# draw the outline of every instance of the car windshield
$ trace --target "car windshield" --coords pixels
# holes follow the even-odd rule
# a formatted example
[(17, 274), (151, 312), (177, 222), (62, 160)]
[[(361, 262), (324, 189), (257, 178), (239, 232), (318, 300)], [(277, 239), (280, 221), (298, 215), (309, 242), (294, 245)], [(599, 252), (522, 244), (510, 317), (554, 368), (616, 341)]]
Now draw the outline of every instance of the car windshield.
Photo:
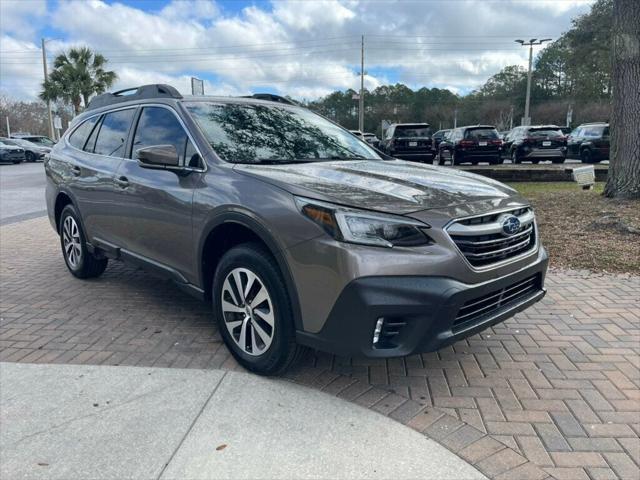
[(528, 133), (529, 136), (534, 137), (562, 137), (563, 133), (558, 129), (553, 129), (545, 128), (543, 129), (531, 129)]
[(465, 135), (465, 139), (472, 139), (476, 140), (483, 139), (499, 139), (497, 130), (490, 128), (477, 128), (475, 129), (470, 129), (466, 131)]
[(373, 149), (346, 130), (305, 108), (289, 106), (256, 104), (199, 102), (190, 102), (185, 105), (216, 152), (223, 160), (234, 163), (277, 163), (308, 162), (328, 160), (382, 159)]
[(430, 134), (430, 128), (427, 126), (420, 126), (396, 125), (394, 133), (394, 137), (406, 137), (410, 138), (417, 137), (428, 137)]

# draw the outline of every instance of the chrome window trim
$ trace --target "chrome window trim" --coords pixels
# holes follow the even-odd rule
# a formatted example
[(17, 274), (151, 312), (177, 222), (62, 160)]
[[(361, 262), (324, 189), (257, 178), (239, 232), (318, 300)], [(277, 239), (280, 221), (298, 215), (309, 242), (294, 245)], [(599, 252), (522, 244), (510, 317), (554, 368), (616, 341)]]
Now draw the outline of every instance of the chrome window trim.
[(95, 114), (87, 116), (83, 121), (78, 123), (78, 125), (74, 126), (73, 129), (66, 133), (65, 132), (64, 140), (65, 146), (66, 146), (82, 153), (95, 156), (112, 158), (119, 160), (123, 160), (124, 156), (120, 157), (105, 155), (97, 154), (93, 152), (88, 152), (84, 150), (79, 149), (69, 143), (69, 138), (75, 131), (78, 128), (87, 121), (92, 118), (98, 116), (104, 115), (118, 111), (130, 109), (137, 109), (138, 105), (130, 106), (122, 107), (110, 110), (106, 110)]
[[(455, 218), (446, 223), (443, 229), (449, 240), (470, 269), (475, 272), (484, 272), (496, 269), (519, 261), (538, 254), (540, 246), (538, 229), (534, 211), (531, 205), (520, 205), (522, 206), (513, 207), (490, 211), (480, 214), (471, 215)], [(453, 224), (460, 221), (485, 216), (510, 212), (523, 208), (530, 208), (533, 214), (534, 236), (535, 242), (533, 248), (522, 253), (522, 254), (491, 264), (479, 267), (472, 265), (453, 239), (448, 232), (448, 228)]]
[[(104, 110), (88, 116), (67, 132), (64, 136), (64, 140), (65, 146), (69, 147), (75, 150), (86, 154), (123, 160), (135, 161), (137, 160), (124, 157), (107, 156), (81, 150), (75, 147), (69, 143), (69, 138), (77, 128), (93, 117), (97, 117), (118, 111), (130, 109), (135, 109), (147, 107), (160, 107), (171, 111), (178, 121), (188, 137), (201, 159), (203, 164), (203, 168), (199, 168), (184, 166), (169, 170), (175, 170), (188, 171), (202, 173), (206, 172), (208, 169), (207, 163), (199, 148), (189, 130), (182, 119), (174, 108), (168, 105), (159, 103), (141, 103), (134, 105), (123, 106), (116, 108)], [(135, 135), (135, 129), (131, 132)], [(135, 128), (138, 128), (136, 123)], [(134, 126), (132, 124), (130, 128)]]

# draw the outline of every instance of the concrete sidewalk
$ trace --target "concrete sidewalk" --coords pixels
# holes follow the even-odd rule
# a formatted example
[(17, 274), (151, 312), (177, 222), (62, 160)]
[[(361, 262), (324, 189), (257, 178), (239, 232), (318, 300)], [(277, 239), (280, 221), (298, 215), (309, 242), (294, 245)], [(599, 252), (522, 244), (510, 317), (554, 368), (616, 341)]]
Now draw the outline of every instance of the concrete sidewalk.
[(245, 373), (220, 371), (98, 366), (44, 365), (0, 363), (0, 478), (176, 479), (181, 478), (374, 478), (481, 479), (485, 477), (461, 459), (422, 435), (383, 416), (326, 394), (281, 380), (267, 379)]

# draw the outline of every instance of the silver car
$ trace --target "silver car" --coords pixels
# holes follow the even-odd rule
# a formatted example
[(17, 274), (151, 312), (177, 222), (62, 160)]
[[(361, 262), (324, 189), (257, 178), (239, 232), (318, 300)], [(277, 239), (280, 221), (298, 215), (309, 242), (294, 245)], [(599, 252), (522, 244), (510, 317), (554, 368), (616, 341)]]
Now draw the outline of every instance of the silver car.
[(548, 255), (540, 244), (532, 206), (509, 187), (484, 177), (453, 170), (381, 157), (375, 150), (343, 128), (305, 108), (280, 100), (270, 101), (253, 98), (184, 97), (167, 85), (148, 85), (125, 95), (121, 92), (97, 96), (52, 151), (46, 161), (47, 203), (52, 225), (59, 234), (64, 261), (72, 274), (80, 278), (99, 277), (110, 260), (120, 260), (144, 267), (212, 305), (212, 316), (234, 357), (247, 369), (263, 374), (277, 374), (287, 369), (305, 345), (341, 355), (391, 357), (436, 350), (502, 321), (543, 298)]

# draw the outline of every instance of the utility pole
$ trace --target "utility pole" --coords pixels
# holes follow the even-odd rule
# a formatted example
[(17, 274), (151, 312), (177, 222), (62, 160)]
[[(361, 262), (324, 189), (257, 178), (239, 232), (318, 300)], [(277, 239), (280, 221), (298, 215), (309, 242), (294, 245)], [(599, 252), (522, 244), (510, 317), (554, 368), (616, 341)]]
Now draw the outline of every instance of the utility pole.
[(453, 127), (454, 129), (457, 128), (457, 120), (458, 108), (454, 109), (454, 125)]
[[(49, 137), (55, 140), (55, 136), (54, 134), (52, 113), (50, 100), (47, 100), (48, 123), (49, 127)], [(48, 78), (47, 65), (46, 50), (45, 43), (46, 43), (44, 38), (41, 39), (42, 51), (43, 66), (44, 78), (45, 83)]]
[(361, 67), (360, 84), (359, 107), (359, 115), (358, 128), (361, 132), (364, 131), (364, 35), (362, 35), (361, 40)]
[(522, 125), (530, 125), (531, 119), (529, 114), (530, 110), (530, 97), (532, 78), (532, 69), (533, 47), (535, 45), (540, 45), (548, 41), (553, 40), (549, 38), (538, 40), (534, 38), (527, 42), (519, 39), (514, 41), (524, 46), (529, 46), (529, 58), (528, 67), (527, 86), (525, 106), (525, 112), (524, 117), (522, 120)]
[(10, 139), (11, 134), (10, 125), (9, 116), (6, 116), (6, 121), (7, 137), (9, 137)]

